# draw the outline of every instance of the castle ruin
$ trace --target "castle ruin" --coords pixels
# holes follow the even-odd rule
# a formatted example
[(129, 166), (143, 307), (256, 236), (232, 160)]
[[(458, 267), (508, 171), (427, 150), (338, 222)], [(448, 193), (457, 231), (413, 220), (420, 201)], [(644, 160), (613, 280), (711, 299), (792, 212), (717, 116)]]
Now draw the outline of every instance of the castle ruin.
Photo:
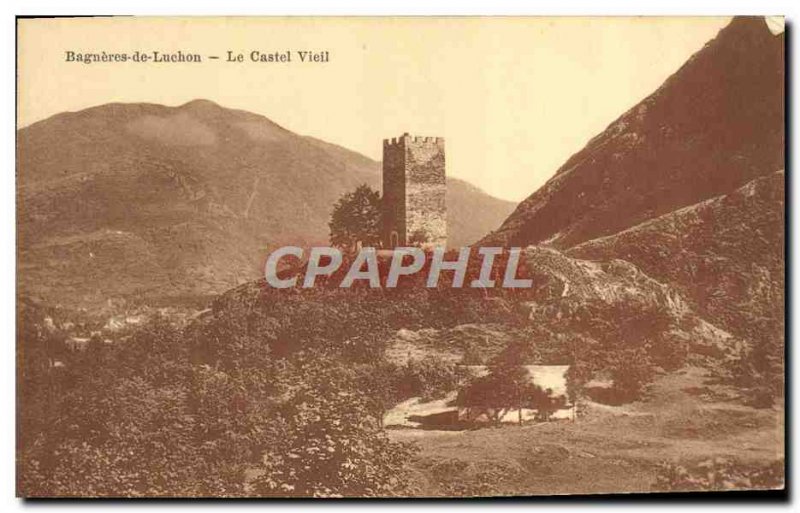
[(426, 247), (446, 246), (447, 231), (446, 218), (446, 192), (444, 139), (437, 137), (415, 137), (405, 133), (400, 137), (383, 140), (382, 201), (382, 234), (383, 248), (393, 248), (398, 246), (419, 245)]

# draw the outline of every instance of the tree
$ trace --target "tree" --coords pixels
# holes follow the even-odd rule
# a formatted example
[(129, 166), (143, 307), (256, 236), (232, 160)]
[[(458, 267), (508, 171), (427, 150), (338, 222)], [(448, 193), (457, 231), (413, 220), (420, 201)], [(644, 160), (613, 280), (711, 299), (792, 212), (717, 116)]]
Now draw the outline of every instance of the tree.
[(642, 348), (626, 349), (613, 354), (614, 359), (611, 363), (611, 376), (620, 402), (629, 402), (640, 398), (646, 387), (653, 380), (655, 373), (650, 357), (646, 350)]
[(466, 378), (465, 373), (459, 366), (447, 361), (436, 355), (420, 359), (411, 359), (403, 366), (397, 369), (396, 386), (399, 400), (404, 400), (410, 397), (419, 396), (424, 401), (442, 398), (449, 392), (458, 388), (459, 383)]
[(329, 223), (330, 235), (330, 241), (332, 245), (341, 248), (351, 250), (355, 249), (358, 243), (368, 246), (375, 246), (380, 243), (381, 203), (380, 194), (365, 184), (357, 187), (355, 191), (346, 193), (338, 200), (334, 206)]
[(518, 414), (518, 422), (522, 425), (522, 409), (542, 402), (539, 392), (544, 392), (534, 384), (527, 370), (520, 362), (526, 361), (532, 349), (530, 345), (520, 340), (512, 342), (490, 362), (488, 374), (473, 380), (459, 395), (459, 401), (462, 405), (472, 408), (480, 408), (495, 424), (499, 424), (502, 418), (510, 411), (517, 410)]
[(306, 365), (302, 380), (298, 380), (294, 393), (288, 398), (277, 422), (272, 422), (268, 427), (275, 432), (274, 443), (266, 447), (259, 476), (253, 482), (254, 491), (257, 496), (334, 497), (388, 496), (402, 493), (404, 489), (403, 468), (415, 451), (412, 445), (390, 441), (374, 417), (375, 412), (366, 396), (354, 387), (352, 371), (329, 360)]
[(532, 381), (526, 368), (520, 364), (491, 368), (489, 374), (475, 379), (459, 392), (458, 405), (478, 409), (487, 415), (494, 424), (499, 424), (504, 416), (511, 411), (516, 410), (519, 424), (523, 424), (522, 409), (535, 409), (539, 420), (548, 420), (554, 412), (565, 405), (564, 398), (556, 398), (552, 396), (552, 391), (543, 389)]
[(551, 389), (545, 389), (530, 382), (523, 390), (523, 399), (522, 403), (526, 408), (537, 410), (536, 418), (540, 421), (549, 421), (552, 415), (558, 410), (566, 406), (566, 398), (563, 396), (554, 397)]
[(582, 359), (574, 357), (570, 366), (565, 373), (567, 398), (572, 406), (573, 414), (573, 420), (577, 419), (578, 411), (578, 404), (585, 385), (591, 379), (592, 371), (591, 364)]
[(30, 432), (20, 445), (20, 491), (26, 496), (239, 496), (244, 494), (245, 472), (259, 462), (263, 447), (273, 445), (270, 431), (261, 428), (274, 417), (268, 388), (261, 386), (275, 374), (268, 369), (258, 375), (217, 371), (206, 365), (193, 365), (179, 329), (156, 317), (132, 332), (123, 342), (104, 346), (102, 342), (93, 344), (85, 351), (69, 355), (57, 381), (58, 395), (51, 415), (39, 417), (40, 426), (31, 426)]
[(486, 375), (474, 379), (458, 392), (457, 405), (470, 409), (474, 409), (486, 414), (489, 419), (495, 424), (499, 424), (503, 416), (508, 412), (510, 407), (505, 404), (507, 401), (498, 394), (498, 384), (493, 375)]

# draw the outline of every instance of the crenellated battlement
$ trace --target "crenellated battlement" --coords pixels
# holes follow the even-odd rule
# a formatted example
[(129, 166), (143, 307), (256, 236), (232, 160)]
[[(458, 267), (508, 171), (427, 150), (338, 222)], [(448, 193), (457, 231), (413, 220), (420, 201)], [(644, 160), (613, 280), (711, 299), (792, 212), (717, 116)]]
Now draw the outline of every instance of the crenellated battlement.
[(444, 138), (416, 136), (405, 133), (402, 136), (384, 140), (383, 151), (382, 204), (382, 238), (384, 248), (391, 248), (412, 244), (420, 244), (430, 246), (446, 246), (446, 196), (445, 151)]
[(425, 144), (437, 145), (444, 144), (444, 137), (413, 136), (407, 133), (405, 133), (401, 136), (383, 140), (383, 146), (394, 146), (402, 144), (427, 145)]

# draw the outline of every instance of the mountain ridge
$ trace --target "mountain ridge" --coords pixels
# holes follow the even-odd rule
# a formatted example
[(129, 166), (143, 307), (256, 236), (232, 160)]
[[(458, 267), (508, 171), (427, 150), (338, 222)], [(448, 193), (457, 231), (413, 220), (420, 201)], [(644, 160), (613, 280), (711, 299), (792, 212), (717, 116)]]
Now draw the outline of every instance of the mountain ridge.
[[(363, 183), (379, 188), (381, 164), (351, 150), (308, 136), (297, 135), (261, 115), (222, 107), (208, 100), (194, 100), (176, 107), (147, 103), (110, 103), (71, 113), (62, 113), (17, 130), (17, 172), (19, 284), (22, 291), (57, 301), (74, 300), (93, 304), (111, 297), (148, 297), (156, 291), (168, 295), (215, 294), (260, 275), (267, 247), (290, 244), (305, 246), (328, 243), (328, 216), (336, 199)], [(448, 182), (450, 244), (467, 245), (501, 222), (514, 205), (490, 196), (463, 181), (451, 178)]]
[(618, 118), (564, 163), (547, 183), (523, 201), (499, 229), (485, 237), (481, 243), (487, 245), (523, 245), (545, 243), (560, 248), (567, 248), (598, 237), (612, 234), (648, 219), (707, 198), (730, 192), (752, 179), (783, 168), (784, 135), (783, 102), (784, 63), (784, 34), (773, 35), (762, 18), (737, 17), (655, 91)]

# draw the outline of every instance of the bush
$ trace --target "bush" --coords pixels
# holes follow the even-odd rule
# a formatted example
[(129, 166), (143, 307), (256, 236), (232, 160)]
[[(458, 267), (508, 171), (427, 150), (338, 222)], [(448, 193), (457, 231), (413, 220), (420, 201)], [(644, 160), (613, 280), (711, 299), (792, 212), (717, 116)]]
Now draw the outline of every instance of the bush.
[(620, 402), (630, 402), (641, 398), (647, 386), (654, 379), (655, 370), (651, 362), (649, 354), (642, 348), (626, 349), (615, 353), (611, 358), (611, 374), (616, 394)]
[(699, 491), (749, 489), (779, 489), (784, 487), (784, 461), (780, 460), (767, 464), (759, 464), (745, 463), (734, 459), (714, 458), (690, 465), (680, 465), (669, 462), (664, 462), (657, 467), (656, 479), (653, 485), (653, 491)]
[(461, 367), (438, 357), (434, 356), (423, 360), (410, 360), (403, 366), (397, 369), (397, 374), (395, 380), (395, 385), (398, 400), (402, 400), (412, 397), (419, 397), (424, 401), (443, 398), (449, 392), (457, 390), (461, 382), (465, 380), (467, 376)]
[(758, 349), (749, 348), (744, 351), (735, 359), (729, 362), (727, 366), (727, 380), (742, 391), (746, 403), (757, 408), (770, 408), (784, 396), (784, 365), (782, 347), (778, 348), (774, 345), (756, 348)]
[(274, 444), (267, 447), (260, 467), (261, 473), (253, 482), (253, 492), (260, 496), (338, 497), (389, 496), (402, 494), (404, 490), (403, 468), (416, 450), (411, 445), (392, 442), (380, 428), (373, 409), (364, 395), (354, 390), (344, 369), (338, 370), (330, 366), (321, 366), (314, 371), (316, 375), (304, 377), (304, 382), (287, 402), (279, 421), (271, 423)]
[[(243, 336), (214, 366), (194, 360), (204, 353), (193, 353), (180, 332), (156, 318), (119, 343), (74, 354), (58, 372), (51, 372), (45, 387), (25, 391), (26, 408), (36, 405), (20, 444), (20, 493), (26, 496), (99, 496), (103, 497), (178, 496), (244, 496), (255, 492), (273, 495), (390, 495), (402, 489), (400, 475), (414, 448), (390, 442), (380, 427), (381, 410), (375, 400), (359, 390), (378, 390), (377, 382), (366, 388), (364, 378), (381, 372), (381, 368), (355, 365), (317, 351), (298, 351), (290, 360), (263, 358), (256, 338)], [(248, 489), (245, 476), (259, 468), (263, 474), (254, 489)]]

